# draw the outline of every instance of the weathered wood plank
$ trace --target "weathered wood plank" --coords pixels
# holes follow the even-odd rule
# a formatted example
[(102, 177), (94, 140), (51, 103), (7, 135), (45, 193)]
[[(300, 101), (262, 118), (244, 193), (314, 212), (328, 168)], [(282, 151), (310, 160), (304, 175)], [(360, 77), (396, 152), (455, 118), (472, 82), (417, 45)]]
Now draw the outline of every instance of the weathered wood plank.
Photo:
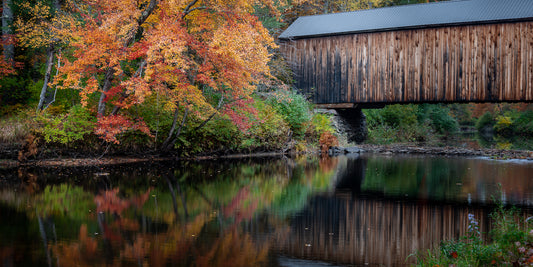
[(294, 72), (295, 85), (308, 95), (317, 103), (379, 103), (444, 102), (533, 101), (533, 21), (481, 25), (459, 26), (370, 33), (282, 41), (280, 48)]

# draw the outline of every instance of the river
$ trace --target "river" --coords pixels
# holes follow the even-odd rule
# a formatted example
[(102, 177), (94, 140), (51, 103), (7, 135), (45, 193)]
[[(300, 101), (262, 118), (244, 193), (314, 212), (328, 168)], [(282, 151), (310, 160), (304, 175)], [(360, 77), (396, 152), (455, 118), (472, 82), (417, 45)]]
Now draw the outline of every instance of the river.
[(494, 208), (495, 201), (515, 205), (530, 215), (533, 202), (533, 161), (501, 161), (478, 158), (363, 154), (359, 155), (322, 158), (313, 156), (193, 162), (166, 162), (68, 168), (36, 168), (0, 169), (0, 264), (7, 266), (309, 266), (409, 265), (415, 262), (414, 253), (435, 247), (441, 240), (458, 238), (467, 232), (468, 214), (474, 214), (483, 233), (490, 230), (490, 213)]

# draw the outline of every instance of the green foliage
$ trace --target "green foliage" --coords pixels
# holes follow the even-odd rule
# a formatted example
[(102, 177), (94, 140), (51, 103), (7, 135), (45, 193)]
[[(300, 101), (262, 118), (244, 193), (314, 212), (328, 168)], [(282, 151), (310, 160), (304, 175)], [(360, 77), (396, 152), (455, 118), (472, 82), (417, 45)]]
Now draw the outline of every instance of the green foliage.
[(495, 120), (492, 114), (493, 113), (487, 112), (481, 116), (478, 120), (476, 124), (476, 128), (479, 132), (480, 131), (486, 128), (491, 128), (494, 126), (495, 122)]
[(510, 116), (500, 115), (496, 117), (496, 122), (494, 126), (494, 130), (499, 134), (504, 135), (508, 135), (512, 133), (512, 124), (513, 124), (512, 120)]
[(486, 266), (490, 265), (499, 266), (521, 266), (530, 265), (533, 258), (533, 228), (531, 224), (531, 217), (525, 220), (519, 215), (515, 208), (505, 209), (500, 202), (496, 211), (491, 214), (493, 221), (493, 229), (490, 233), (490, 242), (486, 242), (481, 238), (482, 234), (479, 232), (478, 223), (473, 214), (469, 214), (469, 223), (467, 235), (456, 241), (446, 241), (442, 243), (438, 251), (429, 251), (423, 257), (419, 252), (417, 256), (417, 266)]
[[(443, 122), (437, 120), (442, 118), (441, 113), (435, 111), (433, 116), (429, 116), (422, 118), (418, 118), (424, 107), (410, 104), (411, 105), (395, 105), (387, 106), (382, 109), (372, 109), (363, 111), (367, 119), (368, 130), (369, 132), (368, 143), (388, 144), (398, 142), (404, 142), (427, 141), (432, 138), (432, 133), (436, 132), (438, 126), (444, 129)], [(438, 110), (439, 106), (433, 109)]]
[(184, 155), (190, 155), (208, 152), (218, 152), (237, 148), (237, 146), (242, 138), (241, 133), (228, 117), (215, 116), (201, 128), (195, 131), (194, 130), (193, 126), (184, 126), (182, 134), (178, 137), (177, 146), (178, 150)]
[(312, 119), (312, 124), (317, 132), (319, 137), (323, 132), (335, 133), (335, 129), (333, 127), (331, 123), (331, 116), (326, 114), (316, 113), (314, 113)]
[(0, 80), (0, 106), (20, 104), (26, 104), (28, 99), (30, 97), (30, 93), (28, 89), (29, 80), (21, 76), (10, 76), (4, 77)]
[(410, 125), (416, 124), (417, 120), (416, 114), (417, 110), (417, 106), (412, 104), (406, 105), (401, 105), (398, 104), (394, 105), (389, 105), (382, 109), (381, 114), (383, 118), (383, 122), (387, 125), (393, 127), (404, 127)]
[(455, 118), (450, 115), (450, 108), (440, 105), (435, 105), (423, 104), (419, 106), (417, 113), (419, 121), (428, 121), (432, 128), (437, 132), (441, 134), (448, 134), (457, 131), (458, 127), (458, 123)]
[(447, 106), (450, 110), (451, 115), (455, 118), (460, 125), (466, 125), (473, 126), (475, 125), (475, 121), (473, 117), (472, 110), (473, 106), (470, 104), (461, 104), (455, 103), (457, 104), (451, 104)]
[(520, 134), (526, 136), (532, 136), (533, 134), (533, 110), (527, 110), (527, 111), (521, 114), (513, 123), (513, 129), (515, 133)]
[(288, 124), (290, 128), (293, 132), (295, 137), (302, 137), (304, 134), (308, 125), (311, 120), (310, 104), (304, 96), (293, 91), (285, 91), (281, 90), (274, 93), (275, 94), (267, 99), (267, 103), (271, 105), (284, 119)]
[(152, 95), (141, 104), (134, 108), (128, 110), (130, 117), (142, 118), (150, 130), (150, 132), (154, 133), (155, 141), (157, 143), (162, 143), (167, 136), (172, 124), (173, 120), (173, 111), (170, 109), (165, 107), (163, 104), (165, 102), (162, 96), (158, 96), (154, 94)]
[(255, 107), (258, 111), (256, 124), (255, 122), (250, 129), (250, 134), (243, 140), (242, 147), (243, 148), (251, 150), (259, 148), (262, 148), (270, 150), (280, 150), (287, 141), (290, 130), (289, 125), (285, 122), (283, 117), (279, 114), (276, 111), (273, 107), (260, 100), (255, 100)]
[(396, 129), (386, 125), (377, 125), (377, 126), (370, 128), (369, 126), (368, 131), (368, 137), (367, 142), (371, 143), (380, 144), (390, 144), (396, 142), (401, 142), (398, 138), (397, 132)]
[(68, 144), (74, 141), (82, 140), (87, 135), (93, 132), (95, 120), (88, 111), (80, 105), (75, 105), (70, 109), (68, 114), (54, 116), (46, 112), (37, 116), (36, 120), (40, 127), (35, 131), (39, 134), (43, 136), (46, 142), (55, 142), (63, 144)]

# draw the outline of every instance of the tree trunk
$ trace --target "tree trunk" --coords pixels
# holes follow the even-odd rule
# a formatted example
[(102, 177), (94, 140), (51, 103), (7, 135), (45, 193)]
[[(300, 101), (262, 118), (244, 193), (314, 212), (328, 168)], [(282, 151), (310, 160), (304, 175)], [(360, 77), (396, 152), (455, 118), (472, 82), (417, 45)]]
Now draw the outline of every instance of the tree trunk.
[(45, 105), (46, 105), (51, 101), (50, 96), (51, 98), (51, 92), (48, 91), (48, 83), (50, 80), (53, 63), (54, 56), (55, 52), (52, 43), (47, 50), (47, 54), (46, 69), (43, 86), (41, 90), (39, 102), (37, 109), (37, 111), (41, 111)]
[[(114, 77), (115, 69), (114, 71), (114, 66), (109, 66), (109, 67), (105, 75), (104, 82), (101, 95), (99, 100), (98, 107), (98, 116), (100, 117), (105, 115), (105, 103), (106, 93), (110, 90), (112, 85), (112, 81)], [(134, 38), (136, 33), (140, 27), (152, 13), (157, 6), (159, 0), (150, 0), (150, 2), (146, 8), (141, 14), (137, 21), (138, 24), (135, 31), (130, 33), (128, 38), (125, 39), (124, 46), (125, 48), (129, 46), (134, 42)]]
[(56, 10), (56, 12), (60, 11), (61, 7), (60, 2), (62, 1), (58, 0), (54, 0), (53, 5), (54, 3), (54, 7)]
[[(49, 91), (48, 83), (50, 82), (51, 78), (51, 73), (54, 62), (53, 64), (55, 53), (55, 46), (52, 42), (49, 46), (47, 50), (47, 57), (45, 75), (43, 84), (40, 95), (37, 111), (40, 111), (47, 108), (55, 99), (55, 93)], [(60, 6), (60, 0), (55, 0), (53, 1), (55, 12), (59, 12), (61, 7)], [(59, 63), (59, 55), (58, 57), (58, 63), (56, 69), (60, 68)], [(59, 53), (62, 51), (60, 49)]]
[(106, 93), (111, 89), (112, 81), (114, 75), (114, 71), (113, 67), (109, 67), (106, 73), (104, 78), (104, 82), (101, 95), (99, 100), (98, 107), (98, 117), (101, 117), (105, 115), (105, 107), (106, 109), (105, 103)]
[(173, 135), (177, 122), (179, 110), (179, 103), (178, 103), (174, 113), (173, 122), (170, 130), (168, 136), (161, 146), (162, 150), (166, 150), (168, 146), (168, 145), (172, 139)]
[(3, 55), (6, 62), (14, 62), (14, 46), (12, 43), (12, 35), (13, 33), (11, 28), (13, 21), (13, 13), (11, 8), (12, 4), (12, 0), (3, 0), (2, 24), (2, 41), (4, 42), (3, 47)]
[(177, 140), (186, 121), (186, 119), (188, 115), (188, 108), (185, 108), (184, 114), (179, 128), (178, 129), (175, 135), (173, 133), (176, 125), (178, 112), (178, 106), (174, 115), (174, 119), (172, 127), (168, 137), (163, 144), (161, 148), (162, 152), (167, 152), (171, 150)]

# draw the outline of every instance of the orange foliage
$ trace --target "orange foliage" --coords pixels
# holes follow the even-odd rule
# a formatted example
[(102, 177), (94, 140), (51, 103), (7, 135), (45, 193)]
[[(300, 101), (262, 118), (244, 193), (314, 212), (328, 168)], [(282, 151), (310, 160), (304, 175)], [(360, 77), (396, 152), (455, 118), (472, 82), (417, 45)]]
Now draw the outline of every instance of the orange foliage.
[[(235, 110), (240, 99), (248, 100), (255, 89), (255, 84), (269, 77), (269, 49), (275, 47), (274, 41), (262, 24), (252, 13), (256, 4), (268, 7), (274, 15), (279, 15), (273, 0), (146, 0), (142, 1), (122, 0), (84, 0), (76, 4), (76, 11), (80, 14), (78, 18), (62, 25), (61, 34), (69, 34), (70, 55), (62, 60), (63, 64), (54, 82), (60, 88), (71, 88), (79, 90), (83, 106), (89, 105), (95, 93), (105, 94), (105, 102), (124, 109), (140, 104), (153, 93), (166, 96), (169, 108), (184, 105), (209, 114), (215, 111), (204, 95), (204, 88), (209, 87), (226, 99), (226, 110)], [(98, 133), (104, 140), (117, 143), (116, 135), (133, 126), (126, 117), (106, 117), (100, 113)]]
[(319, 141), (320, 147), (322, 154), (323, 155), (328, 155), (328, 149), (332, 146), (337, 146), (338, 144), (338, 140), (336, 136), (327, 131), (325, 131), (325, 132), (321, 134)]

